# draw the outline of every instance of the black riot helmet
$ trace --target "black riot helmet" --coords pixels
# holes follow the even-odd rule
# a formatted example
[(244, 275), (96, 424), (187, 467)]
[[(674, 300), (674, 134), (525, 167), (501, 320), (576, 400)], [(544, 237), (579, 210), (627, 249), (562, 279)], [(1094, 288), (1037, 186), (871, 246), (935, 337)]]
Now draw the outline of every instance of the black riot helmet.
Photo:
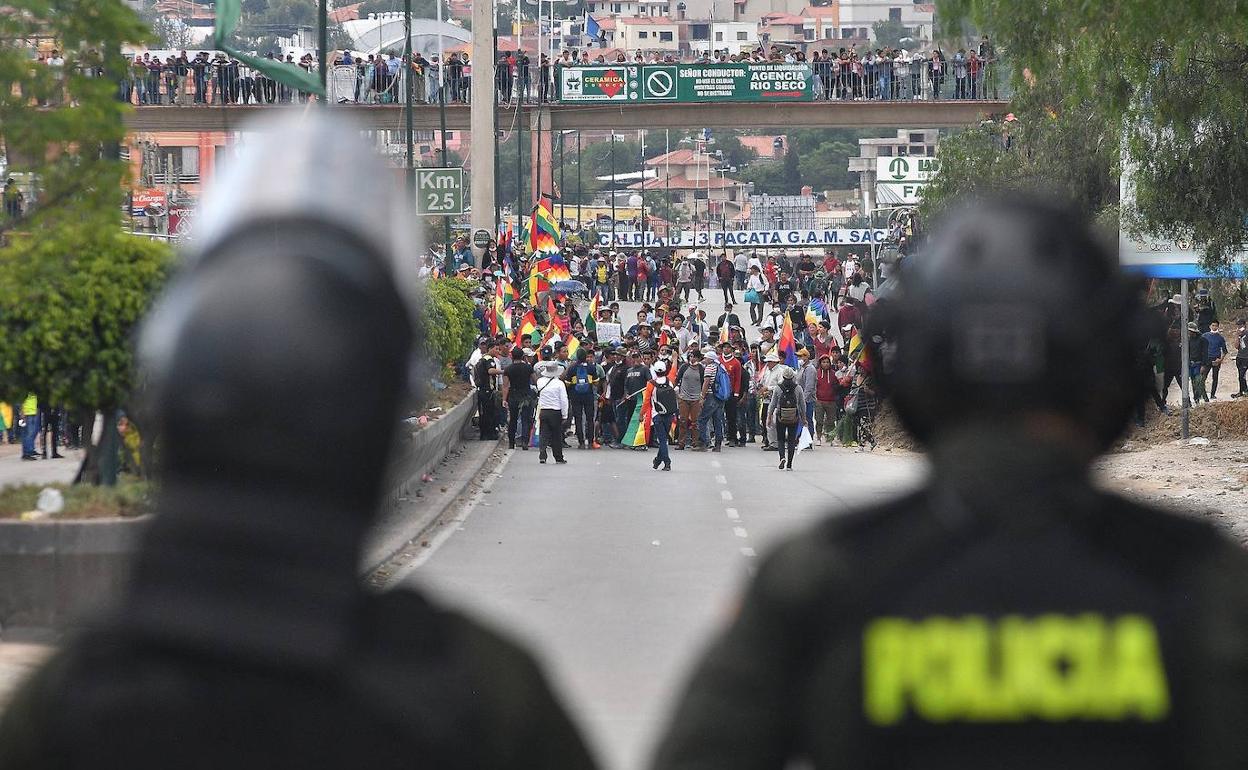
[(418, 316), (406, 291), (418, 289), (408, 272), (414, 264), (413, 237), (403, 238), (393, 228), (412, 221), (401, 214), (402, 197), (354, 126), (315, 111), (249, 135), (247, 145), (206, 198), (186, 262), (146, 321), (138, 349), (149, 425), (156, 430), (161, 499), (157, 516), (138, 557), (127, 613), (133, 623), (177, 637), (287, 660), (308, 656), (319, 659), (341, 645), (360, 597), (355, 583), (361, 547), (381, 497), (389, 459), (414, 371), (412, 354)]
[(1005, 196), (969, 205), (946, 220), (921, 256), (908, 260), (899, 277), (899, 293), (877, 303), (868, 320), (868, 337), (876, 374), (907, 428), (924, 443), (932, 443), (942, 429), (974, 422), (1001, 425), (1030, 413), (1061, 414), (1087, 427), (1101, 450), (1120, 433), (1133, 407), (1144, 397), (1146, 384), (1137, 376), (1139, 355), (1153, 330), (1135, 282), (1124, 276), (1081, 215), (1049, 202)]

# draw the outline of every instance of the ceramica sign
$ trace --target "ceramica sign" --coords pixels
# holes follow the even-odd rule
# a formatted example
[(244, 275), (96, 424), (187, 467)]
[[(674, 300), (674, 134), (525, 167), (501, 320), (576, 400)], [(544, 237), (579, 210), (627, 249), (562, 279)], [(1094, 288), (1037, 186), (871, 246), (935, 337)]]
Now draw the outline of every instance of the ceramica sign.
[(636, 100), (638, 88), (637, 80), (638, 68), (634, 66), (592, 66), (590, 67), (560, 67), (559, 73), (560, 100), (567, 102), (620, 102)]

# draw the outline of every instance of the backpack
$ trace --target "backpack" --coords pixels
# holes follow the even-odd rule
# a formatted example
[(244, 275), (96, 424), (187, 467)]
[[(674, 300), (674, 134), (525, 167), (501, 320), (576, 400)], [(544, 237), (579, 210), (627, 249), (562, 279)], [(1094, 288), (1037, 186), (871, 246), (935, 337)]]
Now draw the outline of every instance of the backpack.
[(777, 410), (776, 422), (781, 425), (797, 425), (799, 421), (796, 394), (796, 384), (792, 387), (781, 386)]
[(592, 378), (589, 373), (588, 365), (582, 363), (577, 366), (575, 370), (573, 391), (579, 395), (589, 395), (592, 391)]
[(729, 377), (722, 363), (717, 366), (716, 370), (713, 395), (720, 401), (727, 401), (731, 394), (731, 385)]

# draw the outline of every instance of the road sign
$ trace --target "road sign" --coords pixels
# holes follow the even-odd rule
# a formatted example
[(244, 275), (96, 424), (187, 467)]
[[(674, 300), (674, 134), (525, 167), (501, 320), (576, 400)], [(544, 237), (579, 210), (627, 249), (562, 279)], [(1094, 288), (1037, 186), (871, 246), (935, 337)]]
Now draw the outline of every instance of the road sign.
[(474, 246), (481, 249), (485, 249), (489, 244), (492, 238), (490, 231), (485, 229), (476, 229), (473, 234), (473, 242)]
[(814, 99), (813, 72), (809, 64), (741, 63), (672, 64), (565, 66), (559, 68), (559, 100), (566, 103), (573, 102), (758, 102), (809, 101)]
[(931, 180), (939, 170), (939, 160), (933, 157), (907, 156), (898, 156), (894, 157), (877, 157), (877, 181), (882, 183), (923, 182)]
[(877, 173), (876, 196), (878, 204), (899, 205), (914, 205), (920, 202), (924, 188), (939, 170), (939, 162), (937, 158), (914, 156), (877, 157)]
[(459, 215), (464, 213), (464, 188), (463, 169), (456, 167), (448, 168), (416, 168), (416, 211), (418, 215), (444, 216), (449, 215)]

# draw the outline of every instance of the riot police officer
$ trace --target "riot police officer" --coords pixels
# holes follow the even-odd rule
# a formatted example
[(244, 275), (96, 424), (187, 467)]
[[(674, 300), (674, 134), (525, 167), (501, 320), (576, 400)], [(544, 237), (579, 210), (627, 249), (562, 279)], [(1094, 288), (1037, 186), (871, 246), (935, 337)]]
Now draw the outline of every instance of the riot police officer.
[(1248, 557), (1205, 521), (1168, 514), (1096, 489), (1088, 480), (1091, 461), (1119, 434), (1142, 391), (1133, 358), (1152, 327), (1135, 291), (1076, 215), (1045, 203), (1004, 199), (986, 202), (949, 223), (922, 258), (901, 272), (901, 295), (879, 303), (869, 323), (875, 365), (903, 422), (929, 449), (934, 472), (920, 491), (861, 512), (829, 518), (779, 546), (759, 567), (736, 618), (701, 661), (657, 753), (657, 769), (781, 768), (800, 758), (814, 767), (1058, 768), (1244, 767), (1248, 755)]
[(146, 323), (140, 352), (150, 393), (150, 422), (159, 428), (160, 487), (157, 514), (144, 535), (130, 587), (114, 611), (71, 640), (22, 689), (0, 723), (0, 767), (76, 769), (469, 768), (592, 767), (588, 753), (531, 657), (511, 643), (410, 590), (367, 592), (358, 577), (362, 545), (380, 502), (409, 384), (420, 367), (412, 352), (420, 331), (411, 293), (416, 283), (395, 225), (407, 219), (391, 206), (402, 198), (378, 182), (388, 176), (353, 127), (311, 113), (252, 140), (206, 204), (193, 255)]

